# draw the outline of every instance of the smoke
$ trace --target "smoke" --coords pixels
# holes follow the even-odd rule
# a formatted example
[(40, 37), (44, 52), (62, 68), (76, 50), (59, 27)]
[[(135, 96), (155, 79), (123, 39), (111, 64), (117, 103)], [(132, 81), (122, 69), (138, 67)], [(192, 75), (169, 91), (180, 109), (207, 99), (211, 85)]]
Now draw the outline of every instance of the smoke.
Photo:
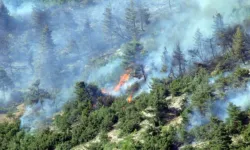
[(43, 99), (43, 101), (38, 103), (26, 106), (25, 111), (25, 112), (21, 118), (20, 117), (21, 123), (21, 127), (25, 128), (30, 131), (34, 131), (38, 128), (46, 129), (45, 128), (49, 127), (49, 126), (53, 120), (54, 115), (61, 110), (64, 105), (70, 98), (74, 97), (73, 92), (73, 88), (70, 89), (66, 88), (68, 89), (63, 89), (62, 92), (58, 93), (55, 99)]
[[(125, 9), (129, 4), (130, 1), (119, 0), (111, 1), (101, 1), (94, 5), (83, 7), (68, 4), (62, 5), (56, 5), (52, 7), (44, 6), (39, 2), (35, 1), (4, 0), (6, 5), (15, 22), (15, 30), (10, 31), (11, 54), (15, 68), (14, 75), (10, 75), (15, 83), (16, 90), (27, 90), (33, 81), (39, 78), (37, 70), (43, 72), (49, 72), (53, 69), (58, 69), (57, 76), (54, 80), (47, 82), (47, 79), (41, 80), (42, 88), (48, 89), (50, 83), (56, 82), (60, 83), (60, 91), (54, 100), (48, 99), (43, 100), (44, 102), (26, 106), (26, 110), (21, 119), (21, 126), (35, 129), (46, 123), (50, 123), (54, 113), (59, 112), (64, 104), (72, 97), (74, 83), (80, 80), (97, 84), (100, 88), (113, 89), (118, 82), (120, 77), (125, 71), (121, 64), (123, 52), (121, 47), (127, 40), (120, 37), (116, 37), (114, 47), (110, 47), (105, 38), (103, 31), (103, 13), (106, 7), (111, 6), (115, 21), (115, 25), (124, 29)], [(110, 93), (117, 96), (125, 93), (126, 89), (135, 83), (140, 82), (140, 89), (133, 95), (135, 96), (143, 92), (150, 92), (150, 85), (153, 78), (164, 78), (168, 76), (171, 68), (171, 56), (178, 41), (187, 58), (187, 50), (194, 48), (194, 36), (197, 29), (200, 29), (203, 36), (208, 38), (213, 35), (213, 16), (218, 13), (222, 14), (225, 24), (229, 26), (234, 24), (241, 23), (247, 15), (245, 8), (250, 5), (248, 1), (241, 0), (239, 3), (234, 0), (225, 1), (205, 0), (201, 1), (197, 0), (184, 1), (180, 0), (171, 1), (171, 5), (165, 0), (158, 0), (156, 1), (141, 1), (142, 6), (148, 8), (151, 15), (150, 18), (151, 24), (145, 27), (147, 31), (142, 33), (140, 41), (147, 53), (141, 63), (144, 65), (147, 81), (131, 77), (129, 81), (122, 86), (120, 93)], [(41, 71), (41, 66), (37, 65), (41, 63), (41, 35), (34, 23), (34, 8), (44, 10), (45, 14), (50, 16), (40, 21), (47, 22), (48, 27), (51, 31), (51, 39), (54, 45), (53, 50), (55, 54), (50, 60), (56, 60), (57, 66), (53, 67), (45, 68)], [(166, 63), (168, 70), (162, 73), (162, 67), (164, 63), (162, 59), (163, 52), (167, 50)], [(139, 0), (136, 0), (136, 5), (140, 5)], [(248, 96), (238, 98), (246, 99)], [(233, 98), (231, 101), (236, 102)]]
[(207, 113), (206, 112), (205, 117), (199, 110), (195, 109), (191, 111), (193, 112), (190, 114), (189, 114), (188, 118), (189, 116), (189, 124), (187, 129), (189, 130), (195, 127), (204, 125), (205, 124), (209, 123), (209, 119), (211, 115), (212, 114)]
[(10, 15), (14, 16), (19, 15), (24, 16), (22, 15), (27, 15), (31, 13), (32, 13), (33, 7), (36, 5), (32, 2), (28, 2), (17, 4), (16, 6), (9, 2), (10, 3), (6, 3), (5, 1), (5, 3), (7, 6), (10, 13)]
[(225, 99), (221, 100), (218, 100), (213, 104), (212, 109), (213, 114), (222, 120), (226, 120), (227, 116), (228, 118), (227, 109), (228, 105), (231, 103), (241, 108), (242, 111), (245, 111), (250, 108), (250, 84), (249, 82), (246, 89), (233, 89), (228, 92)]
[(206, 113), (201, 113), (199, 110), (195, 109), (192, 110), (192, 113), (189, 114), (189, 122), (188, 129), (191, 129), (195, 127), (203, 125), (209, 123), (209, 121), (212, 116), (216, 116), (217, 117), (221, 120), (226, 121), (227, 118), (229, 117), (227, 109), (230, 103), (238, 107), (243, 111), (245, 111), (249, 109), (250, 107), (250, 83), (248, 83), (247, 88), (243, 89), (244, 88), (236, 89), (230, 89), (230, 90), (226, 92), (226, 94), (225, 98), (221, 99), (218, 99), (211, 104), (210, 109), (205, 112)]

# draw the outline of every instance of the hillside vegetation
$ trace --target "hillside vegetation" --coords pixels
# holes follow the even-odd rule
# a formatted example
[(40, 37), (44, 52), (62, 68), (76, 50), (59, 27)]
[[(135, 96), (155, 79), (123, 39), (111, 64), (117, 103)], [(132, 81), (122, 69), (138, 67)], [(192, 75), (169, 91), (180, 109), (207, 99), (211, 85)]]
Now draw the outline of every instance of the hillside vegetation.
[[(139, 0), (106, 2), (101, 0), (32, 0), (26, 1), (22, 0), (0, 1), (0, 55), (0, 150), (116, 150), (226, 150), (230, 149), (237, 150), (250, 149), (250, 17), (250, 3), (246, 0), (225, 2), (231, 5), (225, 6), (220, 2), (204, 0), (203, 2), (196, 0), (185, 2), (180, 0), (172, 1), (160, 0), (156, 2)], [(220, 8), (216, 13), (212, 7)]]

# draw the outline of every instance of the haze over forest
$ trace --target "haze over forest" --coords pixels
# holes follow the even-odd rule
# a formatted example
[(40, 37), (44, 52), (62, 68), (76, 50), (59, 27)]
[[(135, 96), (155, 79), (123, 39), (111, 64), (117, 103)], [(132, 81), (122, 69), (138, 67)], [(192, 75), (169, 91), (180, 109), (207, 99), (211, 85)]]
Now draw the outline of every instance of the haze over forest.
[(181, 149), (185, 150), (200, 149), (250, 149), (250, 8), (250, 0), (96, 0), (0, 0), (0, 149), (97, 149), (120, 149), (124, 150), (139, 149)]

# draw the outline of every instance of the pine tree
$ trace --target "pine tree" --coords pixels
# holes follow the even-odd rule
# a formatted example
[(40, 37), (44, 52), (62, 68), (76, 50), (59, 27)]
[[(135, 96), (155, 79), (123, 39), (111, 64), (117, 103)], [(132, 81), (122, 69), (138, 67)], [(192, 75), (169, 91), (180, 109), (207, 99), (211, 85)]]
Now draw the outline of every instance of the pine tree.
[(214, 131), (213, 136), (213, 138), (210, 145), (210, 148), (216, 150), (227, 150), (231, 148), (229, 147), (232, 142), (232, 141), (224, 125), (222, 124), (220, 124), (218, 128)]
[(130, 39), (134, 38), (137, 39), (139, 34), (139, 30), (137, 26), (137, 12), (136, 12), (133, 0), (131, 0), (129, 7), (126, 8), (125, 21), (126, 19), (126, 28), (129, 35)]
[(37, 70), (38, 76), (41, 80), (42, 85), (53, 88), (58, 88), (60, 80), (58, 77), (59, 77), (58, 72), (59, 74), (59, 68), (56, 56), (54, 49), (54, 44), (51, 36), (51, 32), (48, 26), (45, 26), (43, 30), (41, 41), (40, 56), (38, 67), (36, 68)]
[(113, 24), (115, 23), (113, 21), (112, 10), (110, 6), (106, 8), (104, 13), (103, 16), (104, 14), (103, 26), (103, 30), (107, 41), (110, 42), (111, 47), (113, 47), (114, 40), (113, 37), (113, 32), (114, 28)]
[(241, 111), (240, 108), (231, 103), (230, 103), (227, 109), (228, 114), (229, 116), (226, 121), (227, 123), (228, 131), (229, 129), (230, 133), (235, 134), (240, 133), (242, 129), (243, 120), (245, 119), (244, 116)]
[(179, 42), (176, 46), (176, 48), (173, 53), (172, 64), (173, 67), (177, 67), (178, 68), (178, 72), (180, 76), (183, 76), (185, 72), (186, 61), (182, 51), (180, 47), (180, 46)]
[(144, 25), (146, 25), (150, 24), (150, 19), (149, 21), (150, 16), (149, 9), (142, 6), (141, 2), (139, 2), (139, 7), (138, 5), (139, 9), (139, 13), (141, 28), (141, 30), (144, 31)]
[(132, 71), (132, 76), (139, 78), (143, 78), (142, 77), (146, 80), (146, 76), (144, 71), (144, 67), (142, 63), (143, 57), (143, 47), (138, 41), (134, 39), (134, 40), (126, 44), (123, 59), (123, 64), (126, 69), (129, 70), (131, 69)]
[(245, 62), (245, 51), (244, 38), (243, 34), (240, 28), (241, 27), (237, 27), (236, 32), (233, 37), (233, 43), (232, 48), (233, 52), (236, 56), (236, 59), (241, 59), (244, 64)]

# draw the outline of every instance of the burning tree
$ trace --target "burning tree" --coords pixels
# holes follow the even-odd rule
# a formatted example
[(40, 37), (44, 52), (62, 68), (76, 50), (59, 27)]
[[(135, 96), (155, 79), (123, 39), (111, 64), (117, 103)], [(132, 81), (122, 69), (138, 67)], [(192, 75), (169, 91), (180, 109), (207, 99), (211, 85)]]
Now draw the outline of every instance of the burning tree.
[(136, 40), (134, 40), (130, 42), (125, 46), (124, 56), (123, 59), (123, 63), (126, 69), (127, 70), (131, 70), (131, 76), (141, 79), (143, 77), (145, 81), (146, 79), (146, 75), (144, 70), (144, 66), (142, 62), (143, 60), (144, 53), (142, 44), (141, 44)]
[(116, 92), (120, 90), (121, 86), (125, 84), (124, 83), (128, 81), (130, 77), (131, 71), (132, 70), (127, 70), (125, 74), (124, 74), (120, 77), (120, 81), (119, 82), (114, 89), (115, 92), (116, 90)]

